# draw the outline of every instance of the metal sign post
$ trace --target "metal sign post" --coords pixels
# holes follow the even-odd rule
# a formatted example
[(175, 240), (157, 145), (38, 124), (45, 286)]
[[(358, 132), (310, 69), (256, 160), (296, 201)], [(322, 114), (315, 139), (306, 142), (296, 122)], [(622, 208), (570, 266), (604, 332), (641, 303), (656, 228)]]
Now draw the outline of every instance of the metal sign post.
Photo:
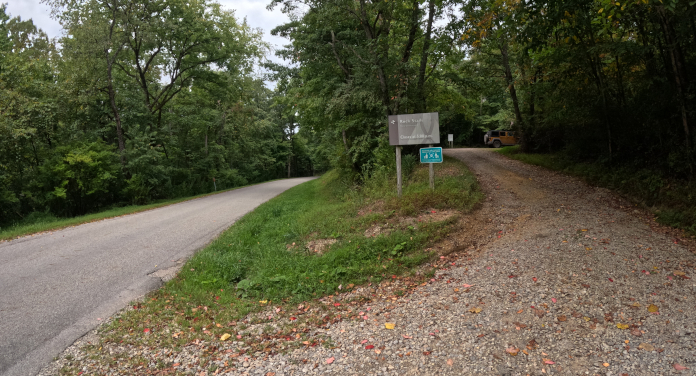
[[(396, 146), (397, 192), (400, 198), (402, 192), (401, 159), (401, 146), (403, 145), (440, 144), (439, 125), (439, 115), (436, 111), (432, 113), (424, 113), (400, 115), (392, 115), (388, 116), (389, 135), (390, 145)], [(431, 165), (431, 187), (433, 187), (433, 171)]]
[(453, 134), (448, 134), (448, 141), (450, 144), (450, 148), (453, 148)]
[(434, 147), (433, 148), (431, 144), (429, 148), (420, 148), (420, 159), (421, 163), (429, 163), (429, 168), (430, 188), (434, 190), (434, 172), (433, 163), (443, 163), (442, 147)]

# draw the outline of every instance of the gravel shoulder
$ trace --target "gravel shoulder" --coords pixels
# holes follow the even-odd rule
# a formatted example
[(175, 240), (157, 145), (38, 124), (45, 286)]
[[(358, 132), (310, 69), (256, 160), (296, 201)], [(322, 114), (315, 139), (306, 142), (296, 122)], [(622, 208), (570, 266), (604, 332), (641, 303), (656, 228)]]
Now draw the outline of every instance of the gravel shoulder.
[[(464, 161), (478, 178), (487, 196), (476, 213), (462, 220), (462, 232), (448, 242), (431, 280), (414, 285), (407, 278), (359, 288), (351, 292), (310, 303), (316, 313), (332, 308), (345, 317), (319, 325), (299, 327), (297, 332), (308, 335), (305, 345), (284, 354), (245, 351), (244, 341), (236, 340), (192, 343), (180, 350), (126, 348), (111, 344), (110, 353), (119, 357), (138, 356), (151, 363), (162, 362), (160, 374), (233, 375), (443, 375), (481, 374), (494, 375), (588, 375), (695, 375), (696, 363), (696, 260), (693, 243), (676, 232), (656, 225), (648, 215), (606, 189), (591, 187), (576, 179), (511, 160), (485, 149), (453, 149), (445, 153)], [(80, 347), (86, 343), (99, 341), (95, 334), (72, 347), (41, 375), (55, 374), (67, 355), (82, 365), (85, 374), (120, 374), (117, 366), (104, 368), (105, 362), (92, 359)], [(263, 324), (249, 324), (244, 334), (256, 338), (289, 324), (283, 320), (268, 320)], [(299, 306), (294, 315), (306, 314), (306, 307)], [(320, 337), (325, 345), (316, 345)]]

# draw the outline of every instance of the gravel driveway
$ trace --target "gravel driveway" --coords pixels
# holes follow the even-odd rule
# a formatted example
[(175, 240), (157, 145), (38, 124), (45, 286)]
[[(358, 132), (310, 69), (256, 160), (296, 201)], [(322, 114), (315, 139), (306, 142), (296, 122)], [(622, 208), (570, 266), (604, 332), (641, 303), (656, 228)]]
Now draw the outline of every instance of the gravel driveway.
[[(332, 347), (307, 346), (283, 355), (265, 356), (261, 354), (235, 355), (235, 342), (226, 342), (215, 359), (217, 371), (195, 366), (195, 360), (202, 355), (203, 343), (166, 356), (140, 352), (140, 356), (178, 364), (170, 370), (179, 374), (241, 374), (273, 376), (307, 374), (336, 375), (457, 375), (480, 374), (500, 375), (557, 374), (641, 375), (694, 374), (696, 359), (696, 257), (675, 233), (654, 224), (648, 214), (634, 209), (629, 204), (606, 189), (590, 187), (575, 179), (505, 158), (485, 149), (454, 149), (445, 153), (463, 160), (476, 174), (488, 197), (471, 221), (475, 220), (478, 242), (462, 246), (440, 260), (435, 277), (398, 299), (386, 293), (387, 286), (365, 286), (352, 293), (372, 295), (374, 302), (356, 309), (363, 312), (360, 319), (338, 321), (313, 333), (331, 340)], [(85, 356), (85, 373), (110, 373), (92, 368)], [(250, 326), (249, 332), (259, 331), (262, 326)], [(394, 329), (385, 329), (385, 323), (395, 323)]]

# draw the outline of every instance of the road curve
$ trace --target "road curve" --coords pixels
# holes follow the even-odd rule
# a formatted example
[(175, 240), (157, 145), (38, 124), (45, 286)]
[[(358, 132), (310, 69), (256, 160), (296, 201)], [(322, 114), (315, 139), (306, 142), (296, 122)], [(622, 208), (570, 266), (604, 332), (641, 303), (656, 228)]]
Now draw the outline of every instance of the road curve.
[(160, 286), (162, 282), (161, 276), (175, 269), (183, 260), (208, 243), (242, 216), (282, 192), (313, 178), (296, 178), (265, 183), (205, 197), (157, 209), (0, 243), (0, 374), (7, 376), (34, 375), (55, 356), (106, 318), (125, 306), (130, 301)]

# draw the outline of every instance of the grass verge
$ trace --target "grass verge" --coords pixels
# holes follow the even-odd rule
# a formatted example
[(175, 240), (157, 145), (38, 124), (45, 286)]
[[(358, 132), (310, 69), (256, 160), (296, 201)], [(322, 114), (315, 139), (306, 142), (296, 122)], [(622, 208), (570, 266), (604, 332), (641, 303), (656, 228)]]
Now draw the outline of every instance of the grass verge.
[(54, 231), (69, 227), (124, 215), (137, 213), (207, 196), (247, 187), (248, 185), (198, 195), (159, 201), (145, 205), (136, 205), (120, 207), (86, 215), (69, 218), (58, 218), (48, 214), (38, 213), (39, 215), (30, 216), (25, 221), (12, 225), (0, 229), (0, 241), (13, 239), (19, 237), (49, 231)]
[(690, 181), (666, 178), (651, 170), (638, 168), (630, 166), (615, 166), (611, 167), (597, 163), (583, 163), (575, 161), (562, 154), (543, 154), (523, 153), (517, 145), (496, 150), (502, 155), (527, 163), (566, 173), (583, 179), (592, 184), (618, 191), (636, 204), (651, 209), (656, 216), (656, 220), (662, 224), (686, 230), (691, 236), (696, 236), (696, 181)]
[[(434, 220), (424, 219), (439, 212), (469, 212), (482, 197), (474, 177), (462, 163), (446, 157), (445, 162), (435, 166), (435, 191), (428, 188), (428, 169), (424, 166), (416, 168), (407, 181), (402, 199), (395, 196), (395, 179), (386, 172), (373, 178), (360, 188), (352, 187), (334, 170), (321, 178), (294, 187), (248, 214), (185, 264), (177, 277), (113, 320), (103, 328), (100, 342), (86, 349), (92, 359), (102, 359), (100, 370), (116, 368), (127, 373), (141, 367), (155, 367), (146, 360), (105, 353), (115, 348), (174, 349), (202, 341), (243, 354), (266, 354), (285, 351), (297, 346), (323, 344), (329, 346), (320, 339), (307, 340), (307, 326), (320, 325), (336, 318), (321, 308), (318, 312), (308, 309), (315, 299), (357, 289), (362, 284), (378, 285), (382, 281), (408, 280), (407, 287), (430, 276), (427, 271), (419, 276), (416, 268), (437, 255), (427, 247), (448, 234), (458, 217), (448, 216)], [(62, 372), (67, 375), (84, 365), (68, 361)], [(397, 297), (406, 293), (406, 287), (393, 292)], [(225, 333), (230, 335), (226, 342), (219, 340)], [(249, 332), (251, 326), (264, 329)], [(277, 343), (264, 339), (283, 339)]]

